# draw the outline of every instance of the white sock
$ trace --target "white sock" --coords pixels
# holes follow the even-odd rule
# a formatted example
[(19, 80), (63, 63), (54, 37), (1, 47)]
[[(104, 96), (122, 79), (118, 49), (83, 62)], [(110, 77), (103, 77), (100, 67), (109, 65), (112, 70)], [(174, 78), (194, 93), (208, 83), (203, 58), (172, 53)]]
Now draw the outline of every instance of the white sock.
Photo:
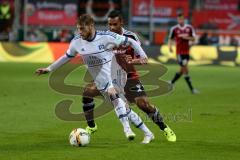
[(148, 129), (148, 128), (143, 122), (140, 116), (136, 115), (138, 114), (136, 113), (130, 108), (128, 108), (127, 111), (127, 115), (129, 119), (135, 126), (143, 131), (145, 135), (148, 135), (153, 133)]
[(117, 115), (119, 119), (123, 126), (124, 130), (124, 132), (128, 132), (127, 131), (131, 130), (129, 123), (128, 117), (127, 116), (127, 112), (125, 106), (125, 102), (120, 98), (116, 98), (116, 99), (112, 101), (112, 105), (113, 104), (115, 108), (115, 112)]

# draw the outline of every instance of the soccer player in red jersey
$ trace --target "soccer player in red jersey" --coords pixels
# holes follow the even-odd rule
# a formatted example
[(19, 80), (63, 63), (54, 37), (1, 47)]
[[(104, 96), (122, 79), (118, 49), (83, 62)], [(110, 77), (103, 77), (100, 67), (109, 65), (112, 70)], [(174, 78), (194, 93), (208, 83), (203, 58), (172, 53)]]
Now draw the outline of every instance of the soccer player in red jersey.
[[(144, 88), (139, 79), (139, 76), (132, 63), (137, 63), (137, 57), (135, 57), (133, 48), (125, 46), (121, 46), (115, 49), (113, 53), (116, 53), (116, 57), (118, 62), (121, 66), (127, 73), (127, 82), (125, 88), (125, 96), (129, 102), (134, 103), (152, 119), (155, 124), (159, 126), (159, 127), (164, 133), (168, 141), (172, 141), (172, 142), (176, 141), (176, 136), (172, 130), (163, 122), (163, 118), (156, 107), (150, 103), (145, 93)], [(94, 84), (89, 84), (84, 90), (82, 102), (83, 102), (83, 108), (87, 122), (88, 126), (86, 129), (89, 133), (93, 133), (98, 129), (94, 121), (93, 111), (94, 107), (94, 97), (98, 95), (98, 92)], [(136, 34), (130, 31), (125, 30), (122, 26), (123, 26), (123, 19), (121, 13), (118, 11), (112, 11), (108, 17), (108, 27), (110, 31), (133, 39), (139, 43), (140, 42)], [(135, 126), (137, 127), (141, 127), (142, 123)], [(128, 114), (131, 114), (132, 110), (130, 108)], [(131, 63), (128, 63), (130, 59)]]
[(195, 94), (199, 92), (193, 87), (190, 76), (189, 75), (188, 62), (190, 58), (189, 54), (189, 50), (190, 46), (189, 45), (189, 41), (194, 41), (195, 39), (195, 33), (194, 29), (191, 25), (187, 24), (184, 23), (184, 16), (181, 14), (179, 14), (177, 18), (178, 22), (178, 24), (174, 26), (170, 29), (169, 37), (169, 41), (168, 43), (170, 52), (173, 52), (172, 46), (174, 40), (176, 44), (176, 51), (178, 64), (180, 65), (180, 71), (176, 73), (171, 82), (173, 84), (183, 75), (192, 93)]

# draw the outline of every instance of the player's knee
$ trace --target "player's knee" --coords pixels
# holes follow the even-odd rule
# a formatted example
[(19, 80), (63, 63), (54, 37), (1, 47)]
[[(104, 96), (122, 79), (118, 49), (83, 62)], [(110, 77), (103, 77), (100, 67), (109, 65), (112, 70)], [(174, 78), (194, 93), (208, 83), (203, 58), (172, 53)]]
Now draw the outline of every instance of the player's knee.
[(182, 74), (187, 74), (188, 73), (188, 69), (187, 66), (183, 66), (181, 70), (182, 70)]
[(137, 105), (141, 106), (145, 106), (147, 103), (147, 98), (142, 96), (143, 97), (136, 97), (135, 100)]
[(93, 97), (99, 94), (97, 93), (99, 92), (96, 87), (97, 86), (87, 85), (83, 92), (83, 96), (88, 97)]
[(139, 97), (135, 99), (137, 106), (142, 110), (147, 113), (148, 113), (152, 111), (152, 109), (155, 109), (153, 108), (152, 108), (147, 98), (145, 97)]
[(94, 102), (94, 99), (91, 97), (87, 97), (83, 96), (82, 99), (82, 103), (85, 104), (89, 104)]
[(184, 66), (182, 66), (180, 70), (181, 75), (182, 74), (185, 74), (186, 72), (186, 67)]
[(109, 95), (110, 100), (113, 101), (119, 98), (119, 94), (115, 93), (113, 93)]

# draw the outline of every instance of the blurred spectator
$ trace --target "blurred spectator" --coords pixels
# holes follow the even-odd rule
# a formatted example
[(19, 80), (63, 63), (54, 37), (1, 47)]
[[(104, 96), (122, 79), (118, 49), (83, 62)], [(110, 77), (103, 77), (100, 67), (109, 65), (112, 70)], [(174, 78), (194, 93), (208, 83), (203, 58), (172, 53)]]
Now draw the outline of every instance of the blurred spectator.
[(9, 32), (11, 29), (12, 22), (13, 18), (13, 10), (10, 4), (7, 0), (3, 0), (0, 4), (0, 40), (9, 40)]
[(232, 37), (230, 41), (230, 45), (233, 46), (238, 46), (238, 40), (234, 37)]
[(11, 27), (13, 15), (11, 14), (13, 13), (10, 3), (6, 0), (4, 0), (4, 2), (3, 0), (1, 4), (0, 2), (0, 32), (4, 32), (10, 27)]
[(11, 28), (9, 28), (8, 33), (8, 41), (13, 42), (17, 40), (16, 37), (17, 39), (17, 35), (18, 33), (13, 31)]
[(209, 44), (214, 45), (219, 45), (219, 38), (217, 34), (212, 34), (212, 36), (210, 36), (209, 40)]
[(41, 30), (43, 29), (38, 29), (34, 32), (37, 34), (37, 41), (40, 42), (44, 42), (48, 41), (48, 37), (47, 36), (44, 32), (44, 31)]
[(65, 29), (63, 29), (60, 33), (60, 42), (70, 42), (72, 38), (72, 35), (69, 30)]
[(38, 41), (37, 36), (37, 35), (33, 29), (32, 29), (28, 31), (27, 34), (27, 41), (36, 42)]
[(209, 44), (209, 40), (208, 33), (204, 32), (206, 33), (203, 33), (199, 39), (199, 45), (208, 45)]
[(53, 31), (53, 41), (60, 42), (70, 42), (73, 37), (73, 35), (70, 30), (64, 29), (63, 29), (59, 31), (54, 30), (56, 31)]
[(27, 41), (36, 42), (43, 42), (48, 41), (48, 39), (45, 33), (40, 30), (41, 29), (33, 30), (35, 29), (30, 29), (27, 34)]

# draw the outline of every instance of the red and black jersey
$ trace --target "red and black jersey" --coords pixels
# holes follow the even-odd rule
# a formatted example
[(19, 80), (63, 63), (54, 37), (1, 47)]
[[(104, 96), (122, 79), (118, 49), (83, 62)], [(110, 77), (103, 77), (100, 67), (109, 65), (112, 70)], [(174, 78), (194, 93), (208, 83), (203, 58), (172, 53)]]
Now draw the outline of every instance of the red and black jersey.
[(170, 31), (169, 36), (170, 39), (174, 39), (176, 43), (176, 53), (182, 55), (190, 54), (189, 53), (189, 48), (190, 48), (189, 44), (189, 40), (186, 40), (178, 36), (183, 35), (195, 37), (195, 32), (192, 26), (187, 24), (183, 25), (185, 26), (180, 26), (179, 24), (174, 26), (173, 26)]
[[(116, 53), (116, 57), (119, 64), (127, 73), (128, 74), (128, 78), (134, 79), (138, 79), (138, 74), (133, 64), (128, 64), (124, 58), (124, 54), (129, 55), (134, 59), (139, 57), (136, 57), (134, 53), (134, 49), (132, 47), (128, 46), (126, 46), (122, 45), (115, 49), (114, 48), (114, 53)], [(123, 29), (122, 30), (122, 35), (132, 39), (136, 41), (137, 41), (140, 45), (141, 43), (138, 38), (136, 34), (130, 31)]]

